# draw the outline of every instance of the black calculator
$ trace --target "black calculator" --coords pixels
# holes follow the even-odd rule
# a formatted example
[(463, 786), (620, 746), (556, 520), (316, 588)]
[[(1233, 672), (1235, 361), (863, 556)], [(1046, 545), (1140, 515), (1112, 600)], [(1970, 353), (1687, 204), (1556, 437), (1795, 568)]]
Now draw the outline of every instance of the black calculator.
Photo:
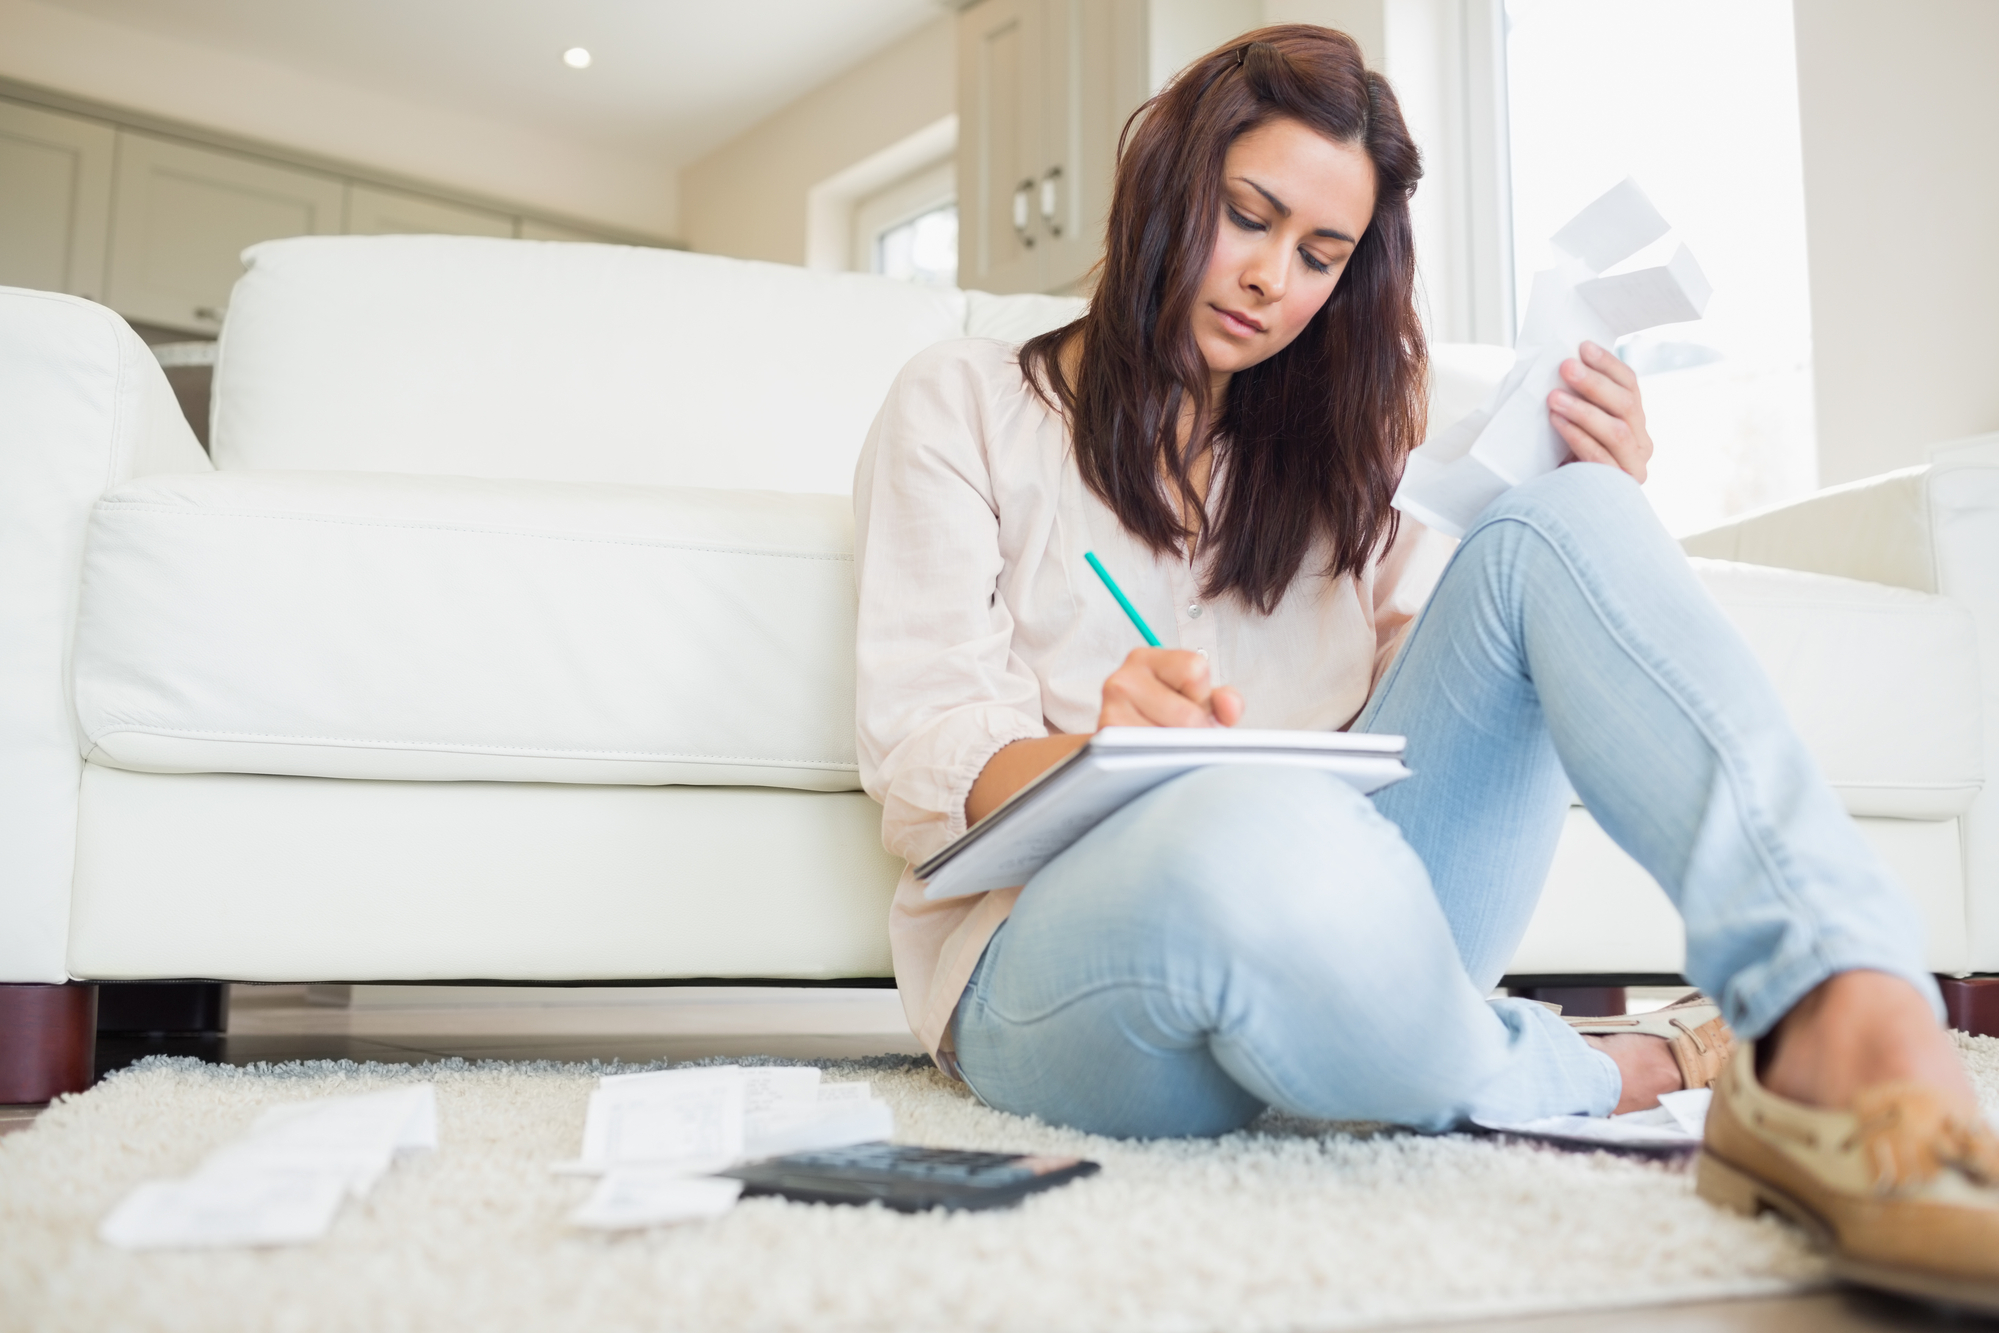
[(776, 1195), (800, 1201), (845, 1204), (879, 1203), (897, 1211), (916, 1212), (935, 1208), (974, 1210), (1011, 1206), (1029, 1194), (1096, 1173), (1100, 1165), (1083, 1159), (920, 1147), (876, 1142), (834, 1149), (798, 1153), (751, 1163), (720, 1174), (743, 1181), (745, 1195)]

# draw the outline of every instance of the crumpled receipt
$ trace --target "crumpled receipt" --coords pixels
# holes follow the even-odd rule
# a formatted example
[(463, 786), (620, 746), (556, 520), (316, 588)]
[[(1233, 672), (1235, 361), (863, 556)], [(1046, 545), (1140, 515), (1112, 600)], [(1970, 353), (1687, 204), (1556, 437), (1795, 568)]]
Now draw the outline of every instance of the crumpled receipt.
[(1572, 454), (1549, 420), (1547, 397), (1559, 384), (1559, 367), (1586, 339), (1608, 348), (1619, 338), (1657, 325), (1699, 319), (1713, 290), (1690, 251), (1682, 244), (1663, 266), (1607, 276), (1599, 275), (1666, 235), (1670, 228), (1633, 179), (1627, 178), (1574, 216), (1551, 240), (1565, 257), (1559, 265), (1536, 273), (1514, 365), (1486, 404), (1433, 436), (1412, 453), (1392, 504), (1414, 519), (1447, 536), (1461, 537), (1479, 513), (1506, 490), (1567, 463)]
[(103, 1220), (98, 1233), (107, 1243), (127, 1249), (263, 1246), (308, 1243), (327, 1233), (345, 1199), (366, 1197), (398, 1157), (438, 1147), (435, 1084), (424, 1083), (372, 1093), (280, 1104), (267, 1109), (241, 1137), (210, 1154), (190, 1177), (141, 1183)]

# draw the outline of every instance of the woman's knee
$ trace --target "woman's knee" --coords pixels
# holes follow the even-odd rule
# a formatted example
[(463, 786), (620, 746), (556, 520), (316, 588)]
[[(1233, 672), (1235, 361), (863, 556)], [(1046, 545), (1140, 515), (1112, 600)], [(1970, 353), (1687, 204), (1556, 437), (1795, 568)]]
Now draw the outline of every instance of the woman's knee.
[(1639, 483), (1623, 470), (1606, 464), (1570, 463), (1517, 485), (1492, 502), (1480, 519), (1552, 510), (1560, 514), (1622, 509), (1650, 510)]
[(1570, 549), (1601, 544), (1627, 548), (1634, 539), (1654, 532), (1661, 541), (1669, 540), (1637, 481), (1616, 467), (1591, 463), (1571, 463), (1516, 486), (1491, 503), (1466, 535), (1466, 548), (1482, 544), (1474, 540), (1485, 534), (1534, 531)]
[(1145, 894), (1155, 919), (1178, 935), (1237, 945), (1254, 941), (1266, 947), (1302, 943), (1300, 932), (1339, 913), (1342, 899), (1393, 894), (1399, 880), (1424, 881), (1421, 864), (1394, 826), (1365, 797), (1337, 777), (1311, 769), (1252, 765), (1216, 765), (1175, 780), (1148, 807), (1132, 833), (1143, 842)]

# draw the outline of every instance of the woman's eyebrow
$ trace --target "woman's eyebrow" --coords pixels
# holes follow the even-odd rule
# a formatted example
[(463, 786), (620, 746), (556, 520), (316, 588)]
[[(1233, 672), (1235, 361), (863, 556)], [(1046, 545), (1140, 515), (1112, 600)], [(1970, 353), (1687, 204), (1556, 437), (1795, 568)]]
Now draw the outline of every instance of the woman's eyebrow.
[[(1256, 190), (1282, 217), (1290, 217), (1291, 209), (1265, 187), (1250, 178), (1240, 177), (1234, 178)], [(1351, 244), (1356, 244), (1355, 238), (1343, 232), (1329, 228), (1314, 229), (1312, 235), (1341, 241)]]

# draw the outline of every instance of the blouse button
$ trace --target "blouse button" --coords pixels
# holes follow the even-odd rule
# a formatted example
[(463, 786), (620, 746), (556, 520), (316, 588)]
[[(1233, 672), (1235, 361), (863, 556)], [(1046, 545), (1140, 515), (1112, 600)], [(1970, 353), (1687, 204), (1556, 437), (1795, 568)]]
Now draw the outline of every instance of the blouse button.
[(1187, 610), (1187, 614), (1190, 619), (1199, 619), (1202, 614), (1202, 606), (1197, 601), (1189, 604)]

